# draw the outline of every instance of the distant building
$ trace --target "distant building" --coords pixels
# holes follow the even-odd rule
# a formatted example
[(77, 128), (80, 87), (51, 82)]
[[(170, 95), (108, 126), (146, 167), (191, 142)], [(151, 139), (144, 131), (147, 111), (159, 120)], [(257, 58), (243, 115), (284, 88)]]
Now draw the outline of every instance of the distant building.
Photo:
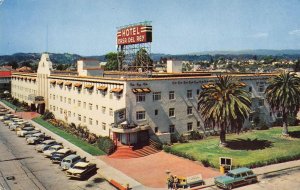
[[(187, 134), (193, 131), (202, 131), (206, 130), (201, 117), (197, 108), (197, 100), (203, 84), (216, 80), (216, 76), (212, 73), (190, 72), (186, 72), (182, 73), (182, 62), (169, 60), (167, 63), (167, 72), (154, 72), (150, 74), (127, 72), (103, 72), (103, 71), (96, 60), (79, 60), (77, 64), (77, 72), (63, 72), (59, 73), (52, 70), (52, 63), (49, 58), (48, 54), (43, 54), (40, 60), (37, 73), (14, 72), (12, 76), (12, 96), (33, 106), (37, 106), (40, 113), (46, 108), (55, 114), (55, 118), (79, 125), (86, 125), (90, 131), (96, 134), (109, 137), (124, 144), (133, 144), (146, 141), (150, 138), (155, 138), (165, 142), (170, 142), (171, 137)], [(270, 125), (276, 118), (271, 113), (268, 105), (264, 98), (264, 92), (266, 85), (266, 81), (273, 74), (233, 74), (247, 84), (246, 90), (252, 93), (253, 102), (252, 105), (254, 110), (248, 121), (245, 122), (244, 127), (252, 126), (252, 121), (254, 116), (259, 117)], [(36, 97), (43, 97), (43, 101), (40, 99), (37, 101)]]
[(4, 67), (0, 67), (0, 92), (3, 92), (7, 90), (10, 91), (11, 83), (10, 85), (11, 81), (11, 69), (12, 69), (11, 67), (3, 66)]

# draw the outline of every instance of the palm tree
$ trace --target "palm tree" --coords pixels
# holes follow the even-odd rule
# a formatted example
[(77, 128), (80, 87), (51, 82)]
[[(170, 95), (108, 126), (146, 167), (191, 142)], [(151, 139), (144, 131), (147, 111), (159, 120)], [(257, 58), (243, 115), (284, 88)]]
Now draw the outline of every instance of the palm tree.
[(251, 100), (249, 92), (243, 89), (247, 84), (241, 82), (236, 78), (226, 75), (228, 76), (217, 76), (217, 79), (215, 83), (209, 83), (205, 85), (202, 85), (202, 90), (199, 95), (198, 102), (198, 107), (201, 115), (206, 125), (216, 126), (221, 129), (220, 134), (220, 145), (226, 145), (226, 129), (235, 129), (240, 130), (244, 122), (248, 117), (251, 110)]
[(278, 75), (272, 78), (268, 81), (269, 84), (265, 91), (266, 99), (270, 106), (274, 114), (275, 113), (279, 113), (282, 117), (282, 125), (283, 129), (282, 134), (284, 135), (288, 135), (288, 122), (287, 120), (289, 115), (295, 116), (299, 110), (300, 104), (300, 78), (295, 75), (297, 74), (288, 72), (283, 72)]

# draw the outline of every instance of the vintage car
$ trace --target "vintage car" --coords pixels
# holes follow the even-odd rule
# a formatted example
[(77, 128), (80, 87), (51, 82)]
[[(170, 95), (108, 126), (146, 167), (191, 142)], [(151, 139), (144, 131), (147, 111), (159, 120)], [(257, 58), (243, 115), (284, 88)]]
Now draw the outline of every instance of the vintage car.
[(82, 161), (82, 162), (87, 160), (84, 158), (79, 157), (81, 156), (74, 154), (72, 154), (68, 156), (63, 159), (60, 163), (60, 167), (62, 170), (66, 170), (72, 168), (77, 162)]
[(54, 140), (46, 140), (42, 142), (40, 142), (42, 143), (38, 145), (34, 148), (39, 152), (41, 152), (47, 149), (51, 146), (59, 144), (62, 144), (60, 143), (59, 143)]
[(59, 163), (63, 160), (62, 159), (69, 155), (74, 154), (75, 152), (69, 149), (61, 149), (57, 151), (52, 154), (50, 160), (51, 158), (52, 163)]
[(217, 177), (215, 179), (215, 185), (219, 187), (227, 189), (231, 189), (238, 186), (247, 184), (251, 184), (257, 182), (257, 175), (253, 173), (254, 172), (250, 169), (245, 167), (240, 168), (234, 169), (229, 171), (226, 175)]
[(92, 163), (84, 162), (78, 162), (71, 168), (66, 171), (68, 177), (73, 178), (83, 179), (97, 171), (97, 169), (96, 164)]
[(61, 145), (54, 145), (48, 148), (48, 149), (43, 151), (44, 156), (46, 157), (50, 157), (53, 155), (51, 154), (63, 148), (63, 146)]
[(25, 135), (32, 134), (40, 133), (40, 130), (36, 129), (32, 130), (24, 130), (18, 131), (17, 135), (20, 137), (25, 137)]
[(29, 136), (26, 140), (27, 144), (37, 144), (42, 142), (46, 140), (50, 140), (52, 138), (49, 136), (47, 136), (43, 133), (34, 133), (36, 134), (31, 134), (30, 137)]

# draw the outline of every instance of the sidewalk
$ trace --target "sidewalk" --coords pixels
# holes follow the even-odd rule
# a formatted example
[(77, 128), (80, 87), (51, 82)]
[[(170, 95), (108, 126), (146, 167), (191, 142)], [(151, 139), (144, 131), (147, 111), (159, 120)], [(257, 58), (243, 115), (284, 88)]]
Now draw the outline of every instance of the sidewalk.
[[(82, 157), (86, 157), (88, 161), (95, 163), (99, 169), (96, 172), (108, 181), (112, 180), (112, 179), (118, 182), (124, 186), (127, 184), (134, 190), (137, 189), (147, 189), (141, 184), (135, 180), (130, 177), (126, 175), (122, 172), (110, 166), (98, 158), (84, 151), (78, 147), (61, 137), (52, 132), (35, 122), (31, 120), (29, 120), (29, 121), (32, 125), (41, 129), (41, 131), (45, 133), (63, 144), (64, 146), (69, 148), (75, 151)], [(12, 111), (15, 111), (3, 103), (1, 101), (0, 104), (9, 109)]]

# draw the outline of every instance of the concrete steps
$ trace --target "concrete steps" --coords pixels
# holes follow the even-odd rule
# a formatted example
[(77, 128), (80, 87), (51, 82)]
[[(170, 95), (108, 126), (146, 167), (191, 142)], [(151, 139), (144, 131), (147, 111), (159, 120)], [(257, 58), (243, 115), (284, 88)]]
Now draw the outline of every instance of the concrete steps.
[(142, 148), (135, 149), (134, 147), (124, 146), (119, 146), (115, 152), (111, 155), (108, 157), (111, 158), (124, 159), (137, 158), (147, 156), (158, 152), (161, 150), (158, 150), (148, 145), (147, 146), (143, 146)]

